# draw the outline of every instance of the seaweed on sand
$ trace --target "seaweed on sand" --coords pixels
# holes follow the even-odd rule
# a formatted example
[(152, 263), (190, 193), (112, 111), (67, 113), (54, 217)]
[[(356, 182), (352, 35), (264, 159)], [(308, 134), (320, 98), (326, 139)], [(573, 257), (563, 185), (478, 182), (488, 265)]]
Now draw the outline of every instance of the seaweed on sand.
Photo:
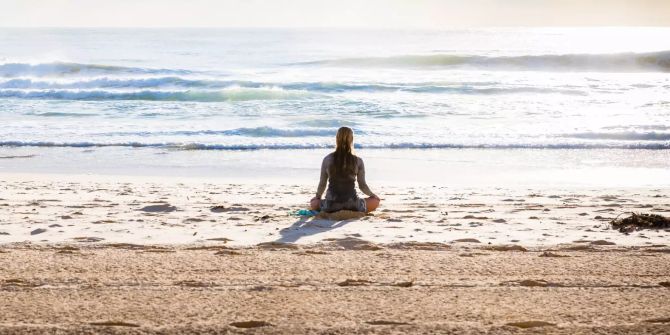
[(623, 218), (618, 217), (611, 221), (612, 227), (619, 230), (620, 232), (627, 233), (642, 229), (659, 229), (670, 228), (670, 218), (655, 214), (645, 214), (631, 213), (630, 216)]

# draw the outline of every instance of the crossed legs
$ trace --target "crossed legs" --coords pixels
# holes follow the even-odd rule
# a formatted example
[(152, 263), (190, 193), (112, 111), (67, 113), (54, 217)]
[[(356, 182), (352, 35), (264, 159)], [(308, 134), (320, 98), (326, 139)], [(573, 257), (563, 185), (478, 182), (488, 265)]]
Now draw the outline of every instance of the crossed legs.
[[(365, 199), (366, 203), (367, 213), (371, 212), (378, 208), (380, 204), (380, 199), (375, 197), (369, 197)], [(315, 211), (320, 209), (321, 205), (321, 199), (315, 198), (313, 198), (310, 202), (310, 209)]]

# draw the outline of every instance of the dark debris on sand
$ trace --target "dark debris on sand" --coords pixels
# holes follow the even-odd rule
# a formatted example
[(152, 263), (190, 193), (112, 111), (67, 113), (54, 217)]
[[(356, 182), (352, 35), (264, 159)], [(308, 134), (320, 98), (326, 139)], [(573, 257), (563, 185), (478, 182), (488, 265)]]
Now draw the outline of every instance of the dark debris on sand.
[(624, 233), (628, 233), (642, 229), (659, 229), (670, 228), (670, 218), (655, 214), (645, 214), (631, 213), (630, 216), (623, 218), (618, 217), (611, 221), (612, 227)]

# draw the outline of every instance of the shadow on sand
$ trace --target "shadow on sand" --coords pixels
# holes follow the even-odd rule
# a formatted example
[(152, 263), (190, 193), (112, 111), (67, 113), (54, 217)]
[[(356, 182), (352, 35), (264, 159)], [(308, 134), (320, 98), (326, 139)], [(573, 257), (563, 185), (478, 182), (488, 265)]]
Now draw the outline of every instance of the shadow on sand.
[(322, 233), (342, 227), (352, 222), (359, 221), (361, 218), (354, 218), (343, 220), (332, 220), (316, 217), (302, 217), (289, 227), (285, 228), (280, 231), (280, 238), (274, 241), (280, 243), (294, 243), (301, 238)]

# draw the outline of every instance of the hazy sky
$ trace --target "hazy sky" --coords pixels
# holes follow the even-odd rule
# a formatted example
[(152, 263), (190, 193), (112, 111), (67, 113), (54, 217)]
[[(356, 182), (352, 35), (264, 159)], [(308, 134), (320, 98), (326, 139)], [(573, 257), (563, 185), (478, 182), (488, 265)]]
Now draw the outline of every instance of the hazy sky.
[(0, 0), (0, 26), (55, 26), (152, 27), (335, 27), (404, 28), (438, 28), (479, 26), (516, 26), (615, 25), (670, 26), (670, 0), (180, 0)]

